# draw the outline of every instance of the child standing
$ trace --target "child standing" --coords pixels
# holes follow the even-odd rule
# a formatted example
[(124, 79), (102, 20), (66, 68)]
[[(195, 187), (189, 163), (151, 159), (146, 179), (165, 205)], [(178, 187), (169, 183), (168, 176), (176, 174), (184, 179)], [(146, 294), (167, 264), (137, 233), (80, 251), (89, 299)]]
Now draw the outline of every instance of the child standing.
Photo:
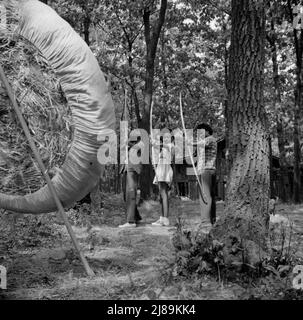
[(142, 169), (142, 164), (140, 163), (136, 164), (132, 163), (132, 153), (140, 153), (143, 146), (143, 144), (140, 138), (134, 137), (131, 136), (128, 142), (128, 164), (125, 164), (120, 172), (126, 175), (126, 198), (125, 196), (126, 204), (126, 209), (127, 221), (124, 225), (119, 225), (119, 228), (130, 228), (135, 227), (140, 223), (142, 219), (139, 213), (137, 206), (137, 196), (138, 182)]
[[(196, 126), (194, 133), (203, 132), (202, 137), (198, 137), (196, 142), (193, 144), (198, 148), (204, 148), (205, 152), (205, 159), (199, 159), (198, 164), (199, 178), (202, 185), (207, 204), (203, 200), (200, 193), (199, 196), (202, 222), (213, 225), (216, 220), (216, 204), (215, 199), (216, 177), (216, 168), (217, 146), (217, 142), (213, 134), (213, 130), (209, 124), (203, 123)], [(187, 143), (191, 143), (189, 141)]]
[[(151, 224), (154, 226), (170, 226), (169, 217), (169, 208), (168, 191), (171, 186), (173, 179), (173, 170), (171, 165), (174, 152), (174, 146), (171, 139), (171, 135), (169, 131), (163, 134), (162, 141), (160, 139), (160, 147), (159, 160), (156, 167), (155, 172), (155, 177), (153, 183), (159, 186), (161, 209), (161, 214), (160, 219)], [(154, 140), (152, 140), (152, 145), (157, 146)]]

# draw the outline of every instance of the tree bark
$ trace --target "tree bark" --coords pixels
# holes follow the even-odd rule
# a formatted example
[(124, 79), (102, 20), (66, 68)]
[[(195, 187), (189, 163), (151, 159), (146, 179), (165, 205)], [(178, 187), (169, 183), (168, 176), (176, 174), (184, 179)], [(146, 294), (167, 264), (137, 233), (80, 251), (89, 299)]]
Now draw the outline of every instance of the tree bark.
[[(153, 89), (155, 68), (155, 62), (157, 47), (160, 35), (165, 19), (166, 12), (167, 6), (167, 0), (161, 0), (159, 15), (158, 19), (156, 20), (155, 25), (151, 26), (151, 7), (145, 7), (143, 15), (144, 28), (144, 32), (146, 47), (146, 59), (145, 64), (146, 68), (145, 77), (144, 102), (143, 115), (139, 124), (140, 128), (150, 132), (149, 123), (151, 106), (153, 93)], [(152, 171), (152, 164), (148, 165), (143, 165), (142, 176), (145, 179), (141, 179), (141, 195), (143, 199), (147, 199), (150, 196), (152, 188)]]
[[(135, 76), (134, 72), (133, 63), (133, 45), (139, 34), (139, 33), (133, 35), (131, 31), (128, 31), (127, 27), (123, 24), (122, 20), (121, 20), (118, 8), (116, 8), (116, 12), (115, 13), (118, 21), (122, 29), (124, 34), (124, 38), (127, 50), (128, 55), (129, 77), (130, 81), (126, 83), (130, 86), (131, 90), (131, 100), (132, 106), (134, 103), (135, 112), (137, 120), (137, 124), (141, 123), (140, 106), (138, 96), (136, 90)], [(129, 9), (128, 15), (130, 20), (132, 19), (131, 14), (131, 10)]]
[(300, 164), (301, 160), (300, 139), (300, 133), (299, 120), (301, 116), (301, 112), (300, 112), (302, 101), (302, 71), (303, 73), (302, 66), (302, 48), (300, 47), (299, 52), (300, 57), (297, 58), (297, 82), (295, 92), (295, 101), (294, 124), (294, 174), (293, 199), (295, 203), (300, 203), (301, 199), (301, 179)]
[(266, 114), (263, 103), (264, 64), (265, 56), (264, 44), (265, 40), (265, 4), (260, 0), (232, 0), (232, 36), (231, 40), (228, 83), (228, 117), (227, 121), (228, 131), (229, 155), (231, 163), (231, 168), (227, 190), (227, 197), (223, 216), (216, 224), (211, 233), (213, 237), (224, 244), (224, 257), (226, 265), (241, 264), (257, 264), (266, 251), (266, 238), (269, 219), (268, 209), (270, 184), (269, 173), (269, 150)]
[(132, 101), (134, 102), (135, 112), (138, 124), (141, 122), (140, 107), (138, 98), (136, 90), (135, 78), (134, 73), (133, 66), (132, 49), (133, 43), (129, 42), (129, 56), (128, 61), (130, 72), (129, 76), (130, 78), (131, 91)]
[(270, 136), (269, 136), (268, 140), (269, 150), (269, 157), (270, 175), (270, 195), (269, 193), (270, 198), (273, 198), (274, 196), (274, 181), (273, 162), (272, 155), (273, 157), (272, 150), (272, 140)]

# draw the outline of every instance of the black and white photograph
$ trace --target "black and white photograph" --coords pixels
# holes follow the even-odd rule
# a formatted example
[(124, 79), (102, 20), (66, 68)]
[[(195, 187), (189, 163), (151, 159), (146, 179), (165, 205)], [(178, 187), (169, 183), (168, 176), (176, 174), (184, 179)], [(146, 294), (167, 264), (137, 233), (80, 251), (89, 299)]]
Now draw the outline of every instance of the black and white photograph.
[(0, 0), (0, 301), (40, 300), (102, 300), (99, 316), (103, 319), (178, 317), (202, 319), (203, 301), (303, 300), (303, 2), (294, 0)]

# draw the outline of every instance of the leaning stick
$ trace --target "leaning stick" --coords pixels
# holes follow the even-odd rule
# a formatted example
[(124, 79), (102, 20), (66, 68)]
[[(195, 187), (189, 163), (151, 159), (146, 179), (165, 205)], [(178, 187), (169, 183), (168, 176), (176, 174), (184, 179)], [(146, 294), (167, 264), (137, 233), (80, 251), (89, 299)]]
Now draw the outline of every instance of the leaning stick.
[(3, 69), (0, 64), (0, 78), (4, 85), (8, 94), (21, 125), (24, 131), (26, 137), (37, 161), (42, 174), (47, 184), (56, 204), (58, 211), (61, 216), (63, 220), (77, 252), (78, 253), (83, 265), (88, 276), (93, 276), (95, 275), (93, 271), (90, 267), (79, 245), (72, 228), (69, 222), (66, 214), (62, 204), (58, 196), (51, 180), (49, 176), (34, 142), (29, 131), (28, 127), (16, 100), (11, 87), (8, 81)]

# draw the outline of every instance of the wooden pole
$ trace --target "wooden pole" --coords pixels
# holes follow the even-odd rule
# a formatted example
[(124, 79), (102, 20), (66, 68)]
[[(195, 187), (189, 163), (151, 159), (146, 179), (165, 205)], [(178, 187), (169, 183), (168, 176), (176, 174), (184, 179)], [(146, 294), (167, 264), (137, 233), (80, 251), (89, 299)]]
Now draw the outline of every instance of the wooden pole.
[(7, 91), (9, 97), (11, 101), (18, 118), (23, 129), (26, 137), (37, 161), (42, 174), (47, 184), (56, 204), (58, 211), (62, 218), (64, 222), (75, 248), (78, 253), (86, 272), (88, 276), (94, 276), (94, 272), (90, 267), (79, 245), (72, 228), (68, 220), (67, 216), (60, 200), (58, 196), (51, 180), (49, 176), (34, 142), (32, 138), (29, 130), (25, 120), (19, 107), (7, 78), (1, 65), (0, 66), (0, 78), (4, 85)]

